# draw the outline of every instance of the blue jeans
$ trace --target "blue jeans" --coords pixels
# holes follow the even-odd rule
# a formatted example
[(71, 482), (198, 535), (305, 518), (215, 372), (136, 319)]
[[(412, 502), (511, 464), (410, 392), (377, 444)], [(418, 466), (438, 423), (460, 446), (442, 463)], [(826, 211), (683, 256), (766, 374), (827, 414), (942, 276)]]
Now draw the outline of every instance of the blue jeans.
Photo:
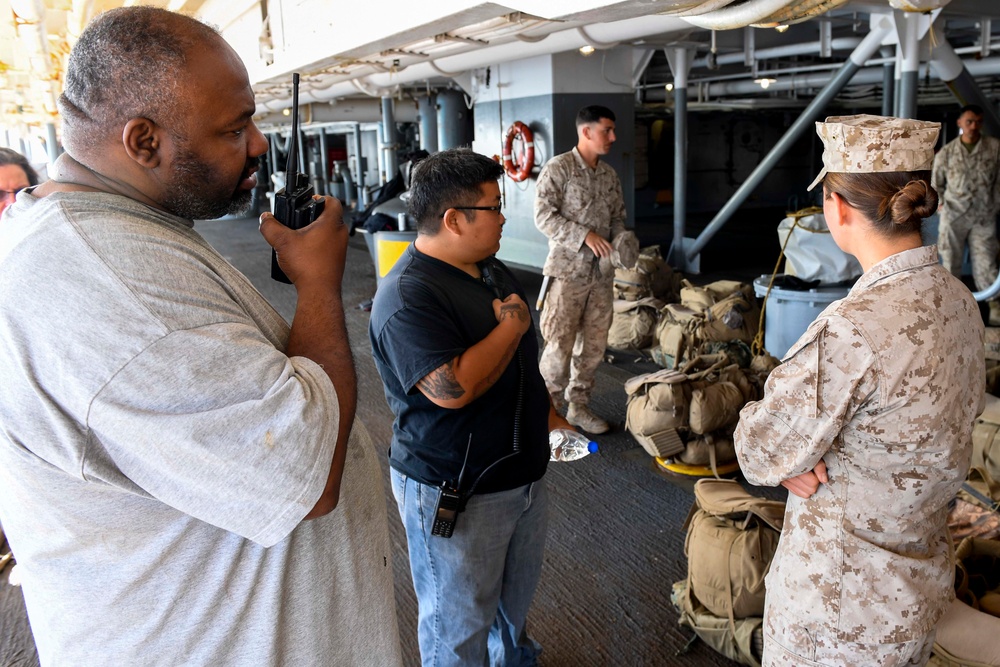
[(513, 490), (473, 496), (458, 517), (451, 539), (430, 535), (439, 488), (419, 483), (392, 468), (392, 487), (407, 536), (410, 566), (419, 609), (418, 636), (423, 667), (491, 665), (497, 667), (535, 666), (541, 647), (526, 632), (527, 613), (539, 580), (548, 518), (548, 496), (543, 480)]

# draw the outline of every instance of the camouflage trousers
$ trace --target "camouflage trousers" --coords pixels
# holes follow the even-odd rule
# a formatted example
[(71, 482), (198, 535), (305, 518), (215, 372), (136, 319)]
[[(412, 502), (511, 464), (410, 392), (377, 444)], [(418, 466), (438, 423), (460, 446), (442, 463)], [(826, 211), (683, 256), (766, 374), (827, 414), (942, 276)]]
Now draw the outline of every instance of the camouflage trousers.
[(996, 236), (996, 220), (992, 214), (971, 211), (952, 217), (946, 208), (941, 210), (938, 237), (938, 250), (943, 266), (957, 277), (961, 277), (964, 250), (967, 242), (969, 249), (974, 283), (977, 290), (985, 290), (994, 282), (998, 274), (998, 262), (997, 257), (1000, 246)]
[(817, 633), (804, 627), (784, 614), (769, 608), (765, 610), (763, 634), (764, 641), (762, 667), (906, 667), (927, 665), (934, 642), (934, 630), (927, 636), (919, 639), (897, 644), (865, 644), (842, 641), (834, 637)]
[(587, 404), (595, 382), (596, 369), (603, 359), (612, 317), (613, 283), (610, 277), (596, 276), (591, 280), (551, 278), (540, 321), (540, 329), (545, 342), (539, 363), (539, 368), (550, 394), (563, 395), (569, 402)]

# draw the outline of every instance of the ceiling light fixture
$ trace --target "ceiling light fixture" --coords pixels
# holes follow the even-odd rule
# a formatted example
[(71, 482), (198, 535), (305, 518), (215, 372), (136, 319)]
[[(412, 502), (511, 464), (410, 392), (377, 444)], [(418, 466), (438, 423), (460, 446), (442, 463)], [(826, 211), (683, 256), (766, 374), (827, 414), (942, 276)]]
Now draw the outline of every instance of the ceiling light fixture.
[(776, 82), (776, 79), (764, 77), (765, 78), (759, 78), (754, 80), (754, 83), (760, 85), (762, 89), (767, 90), (771, 84)]
[(673, 83), (668, 83), (664, 85), (667, 92), (671, 92), (675, 89)]
[(579, 48), (579, 52), (584, 56), (588, 56), (592, 55), (595, 51), (595, 47), (588, 44)]

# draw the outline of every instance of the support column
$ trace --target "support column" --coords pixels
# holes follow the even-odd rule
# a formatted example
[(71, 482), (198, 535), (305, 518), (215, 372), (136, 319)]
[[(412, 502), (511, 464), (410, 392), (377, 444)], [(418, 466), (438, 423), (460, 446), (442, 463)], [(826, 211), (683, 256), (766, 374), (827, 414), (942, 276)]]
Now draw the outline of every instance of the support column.
[(915, 118), (917, 110), (917, 96), (919, 76), (918, 72), (920, 63), (919, 50), (919, 29), (918, 22), (921, 16), (912, 12), (902, 13), (902, 24), (898, 13), (896, 18), (902, 52), (902, 65), (899, 110), (899, 118)]
[(673, 202), (674, 220), (673, 241), (668, 256), (668, 263), (681, 272), (688, 270), (688, 260), (684, 251), (686, 227), (686, 202), (688, 151), (687, 131), (688, 121), (687, 103), (688, 99), (687, 83), (691, 60), (691, 55), (687, 48), (666, 49), (666, 53), (674, 78), (674, 150), (675, 154), (674, 167), (674, 183)]
[(381, 157), (380, 164), (384, 166), (382, 172), (383, 183), (391, 181), (396, 175), (398, 171), (398, 162), (396, 138), (396, 130), (394, 116), (394, 102), (392, 97), (381, 97), (382, 105), (382, 114), (381, 137), (379, 152)]
[(804, 133), (813, 128), (813, 123), (837, 94), (848, 84), (853, 76), (876, 51), (884, 38), (892, 30), (892, 22), (886, 19), (874, 21), (872, 29), (841, 67), (830, 81), (809, 105), (719, 212), (686, 251), (688, 261), (692, 261), (718, 231), (738, 209), (774, 166)]
[(357, 189), (357, 200), (359, 209), (366, 207), (368, 203), (365, 196), (365, 179), (364, 158), (362, 148), (361, 128), (359, 123), (355, 123), (353, 133), (356, 167), (357, 172), (355, 181)]
[[(895, 100), (895, 62), (887, 62), (883, 65), (882, 104), (882, 109), (881, 114), (884, 116), (893, 116), (895, 110), (894, 106)], [(880, 55), (884, 58), (894, 58), (895, 50), (892, 46), (885, 46), (880, 48)]]
[(429, 94), (418, 99), (418, 113), (420, 144), (420, 148), (432, 154), (438, 152), (438, 127), (436, 101), (433, 95)]

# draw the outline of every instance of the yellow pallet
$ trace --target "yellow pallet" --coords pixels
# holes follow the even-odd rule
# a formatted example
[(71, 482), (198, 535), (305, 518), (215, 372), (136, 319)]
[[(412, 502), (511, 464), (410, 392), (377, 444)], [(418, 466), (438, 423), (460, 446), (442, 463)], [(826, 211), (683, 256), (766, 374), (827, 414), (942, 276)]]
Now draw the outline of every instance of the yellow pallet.
[[(715, 474), (710, 467), (690, 465), (659, 457), (654, 457), (657, 465), (662, 469), (668, 472), (675, 474), (694, 477), (713, 477)], [(719, 475), (731, 474), (739, 471), (739, 465), (737, 461), (731, 461), (731, 462), (715, 466)]]

